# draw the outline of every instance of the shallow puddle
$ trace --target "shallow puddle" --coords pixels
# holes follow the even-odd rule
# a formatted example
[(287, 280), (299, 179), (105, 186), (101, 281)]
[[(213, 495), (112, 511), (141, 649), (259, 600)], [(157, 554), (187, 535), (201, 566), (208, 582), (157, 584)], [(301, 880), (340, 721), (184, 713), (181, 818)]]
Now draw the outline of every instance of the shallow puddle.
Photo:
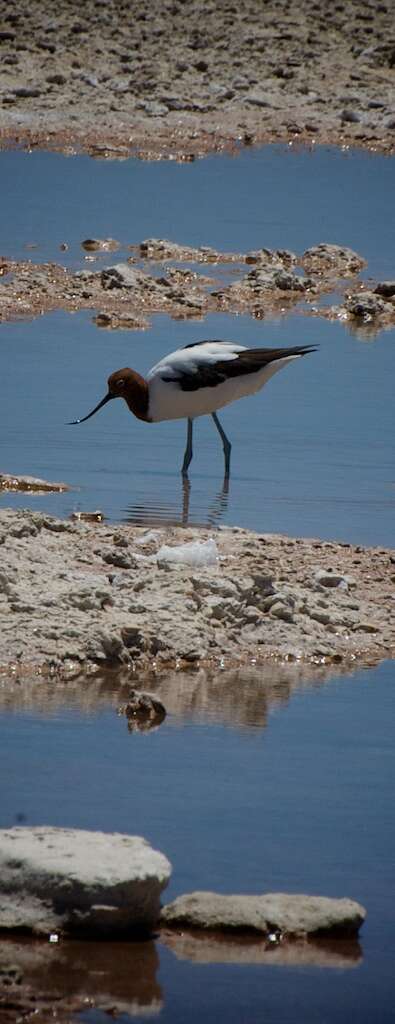
[[(266, 1020), (348, 1021), (355, 1006), (362, 1021), (389, 1021), (393, 1000), (393, 944), (392, 895), (394, 882), (395, 833), (392, 809), (395, 760), (392, 730), (395, 699), (393, 665), (389, 662), (377, 668), (327, 680), (319, 669), (304, 681), (299, 668), (252, 669), (209, 677), (201, 672), (149, 679), (149, 685), (164, 701), (169, 713), (161, 728), (144, 734), (128, 731), (126, 719), (116, 713), (127, 687), (115, 677), (59, 684), (37, 680), (3, 686), (0, 743), (1, 827), (21, 822), (120, 831), (143, 835), (170, 857), (173, 877), (164, 897), (166, 902), (182, 892), (198, 889), (252, 893), (277, 890), (352, 897), (366, 905), (368, 916), (357, 943), (323, 944), (322, 948), (273, 952), (271, 961), (257, 943), (162, 937), (158, 943), (99, 946), (36, 946), (35, 958), (28, 960), (27, 973), (36, 971), (37, 984), (47, 975), (53, 985), (68, 973), (70, 994), (81, 991), (81, 969), (85, 975), (86, 993), (108, 998), (108, 1005), (120, 1002), (124, 1014), (140, 1019), (149, 1011), (167, 1022), (190, 1020)], [(107, 1018), (93, 1011), (85, 1018), (98, 1024)]]

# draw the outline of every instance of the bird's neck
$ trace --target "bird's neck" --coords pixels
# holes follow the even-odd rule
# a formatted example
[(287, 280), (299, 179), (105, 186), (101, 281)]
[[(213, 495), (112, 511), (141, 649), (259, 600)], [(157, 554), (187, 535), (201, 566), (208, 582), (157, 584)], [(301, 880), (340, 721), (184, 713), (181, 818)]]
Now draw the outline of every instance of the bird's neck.
[(149, 421), (148, 411), (149, 401), (149, 396), (148, 385), (144, 378), (136, 372), (133, 373), (128, 381), (128, 385), (124, 395), (125, 400), (131, 412), (139, 419), (145, 421)]

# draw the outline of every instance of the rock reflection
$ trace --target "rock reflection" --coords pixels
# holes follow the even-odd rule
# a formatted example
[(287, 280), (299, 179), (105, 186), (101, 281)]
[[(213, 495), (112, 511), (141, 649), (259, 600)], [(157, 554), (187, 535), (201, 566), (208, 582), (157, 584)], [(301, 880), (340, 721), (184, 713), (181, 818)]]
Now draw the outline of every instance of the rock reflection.
[(380, 319), (372, 317), (368, 319), (350, 317), (346, 322), (347, 332), (360, 341), (366, 342), (375, 341), (384, 330), (393, 327), (393, 324), (384, 324)]
[(160, 936), (161, 942), (173, 952), (178, 959), (203, 964), (261, 964), (266, 966), (307, 967), (318, 967), (342, 969), (358, 966), (362, 961), (362, 950), (356, 939), (341, 940), (328, 940), (320, 939), (309, 941), (302, 939), (270, 947), (265, 940), (242, 936), (225, 937), (220, 935), (200, 933), (177, 933), (164, 931)]
[[(187, 721), (219, 723), (233, 728), (262, 729), (266, 727), (271, 708), (287, 704), (295, 690), (306, 687), (318, 687), (347, 669), (336, 667), (299, 664), (269, 664), (262, 666), (246, 666), (235, 669), (192, 669), (188, 671), (152, 672), (133, 677), (133, 689), (138, 694), (147, 691), (164, 705), (167, 713), (166, 722), (173, 726), (183, 725)], [(128, 670), (100, 670), (95, 673), (82, 673), (71, 678), (45, 678), (38, 676), (23, 678), (3, 677), (0, 687), (0, 709), (25, 712), (29, 710), (50, 717), (63, 707), (92, 715), (106, 707), (112, 707), (115, 714), (122, 703), (127, 704), (131, 690), (131, 676)]]
[(19, 999), (28, 1001), (29, 993), (34, 992), (36, 1016), (40, 1011), (40, 999), (48, 1006), (48, 1001), (54, 1000), (58, 1009), (63, 1007), (58, 1001), (66, 998), (74, 1010), (85, 1003), (91, 1003), (107, 1012), (114, 1011), (132, 1016), (159, 1014), (163, 1004), (161, 987), (156, 978), (159, 962), (156, 946), (152, 941), (123, 943), (120, 950), (120, 943), (64, 941), (57, 945), (27, 940), (0, 942), (0, 963), (16, 965), (22, 974), (23, 985), (18, 987)]

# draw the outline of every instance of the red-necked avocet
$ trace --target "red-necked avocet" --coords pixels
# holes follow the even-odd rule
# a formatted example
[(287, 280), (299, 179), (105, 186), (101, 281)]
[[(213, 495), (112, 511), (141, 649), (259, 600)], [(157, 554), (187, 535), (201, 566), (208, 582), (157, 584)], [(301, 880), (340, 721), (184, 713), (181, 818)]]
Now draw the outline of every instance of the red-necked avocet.
[(108, 393), (88, 415), (71, 423), (76, 424), (86, 421), (110, 400), (120, 397), (125, 400), (131, 412), (138, 418), (148, 423), (183, 418), (188, 420), (187, 441), (181, 472), (186, 478), (192, 457), (192, 435), (194, 418), (205, 415), (211, 415), (222, 441), (225, 463), (225, 478), (229, 478), (231, 445), (217, 417), (217, 410), (236, 400), (258, 392), (273, 374), (293, 360), (316, 350), (315, 346), (298, 346), (287, 348), (248, 348), (232, 342), (217, 340), (210, 340), (190, 344), (164, 357), (150, 370), (145, 379), (133, 369), (125, 368), (113, 372), (108, 379)]

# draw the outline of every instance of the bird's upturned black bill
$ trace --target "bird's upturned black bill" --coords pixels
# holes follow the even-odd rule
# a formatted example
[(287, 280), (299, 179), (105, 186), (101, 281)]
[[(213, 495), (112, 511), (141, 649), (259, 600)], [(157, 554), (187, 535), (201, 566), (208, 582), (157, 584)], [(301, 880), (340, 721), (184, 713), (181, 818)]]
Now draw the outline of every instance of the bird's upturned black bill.
[(83, 422), (87, 420), (91, 417), (101, 408), (108, 402), (117, 396), (108, 393), (91, 412), (84, 417), (80, 419), (74, 421), (70, 421), (68, 425), (75, 425)]

